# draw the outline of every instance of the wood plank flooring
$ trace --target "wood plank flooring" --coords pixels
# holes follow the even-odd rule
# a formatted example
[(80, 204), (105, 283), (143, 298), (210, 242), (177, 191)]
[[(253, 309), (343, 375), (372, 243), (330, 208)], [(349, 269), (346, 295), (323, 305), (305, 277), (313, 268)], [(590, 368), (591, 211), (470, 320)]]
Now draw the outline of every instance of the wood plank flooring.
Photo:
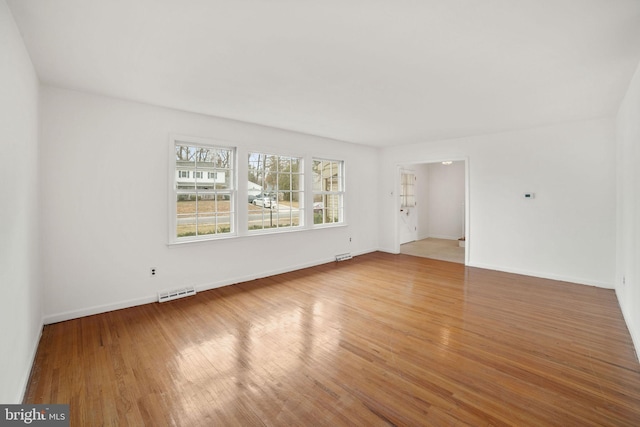
[(151, 304), (45, 326), (24, 403), (70, 403), (71, 426), (125, 425), (136, 426), (279, 426), (342, 425), (387, 426), (391, 425), (640, 426), (640, 367), (613, 291), (468, 267), (458, 264), (410, 256), (373, 253), (341, 263), (333, 263), (205, 292), (189, 298), (161, 304)]

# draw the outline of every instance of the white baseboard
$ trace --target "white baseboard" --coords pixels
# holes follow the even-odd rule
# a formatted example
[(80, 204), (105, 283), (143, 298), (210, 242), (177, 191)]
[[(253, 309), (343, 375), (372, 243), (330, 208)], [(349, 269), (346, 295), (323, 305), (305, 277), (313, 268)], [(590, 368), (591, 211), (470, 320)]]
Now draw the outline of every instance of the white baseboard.
[(146, 297), (107, 304), (76, 310), (73, 310), (45, 316), (44, 320), (44, 324), (50, 324), (78, 318), (112, 311), (131, 307), (145, 304), (157, 301), (157, 295)]
[(493, 265), (471, 262), (468, 266), (511, 273), (554, 280), (567, 282), (591, 286), (608, 289), (614, 289), (614, 284), (576, 277), (559, 275), (556, 274), (525, 270)]
[(28, 368), (24, 374), (21, 382), (21, 386), (19, 389), (21, 391), (15, 403), (22, 404), (26, 395), (27, 388), (29, 384), (29, 380), (34, 366), (38, 348), (42, 335), (44, 324), (41, 319), (41, 324), (39, 332), (36, 336), (35, 340), (32, 344), (31, 354), (29, 360)]
[(460, 239), (461, 236), (442, 235), (429, 235), (428, 238), (442, 239), (449, 240), (456, 240)]
[(379, 250), (376, 248), (372, 248), (365, 250), (351, 253), (354, 257), (357, 256), (363, 255), (369, 253), (377, 252)]
[[(111, 311), (152, 303), (157, 301), (157, 294), (145, 297), (96, 306), (44, 316), (44, 324), (50, 324)], [(335, 256), (328, 258), (316, 260), (311, 262), (274, 270), (266, 271), (256, 274), (241, 276), (231, 277), (211, 283), (195, 285), (196, 290), (199, 292), (253, 280), (285, 273), (328, 263), (335, 262)], [(369, 249), (351, 254), (357, 256), (376, 251), (376, 249)], [(181, 286), (185, 284), (178, 284), (175, 286)]]
[[(280, 269), (276, 269), (256, 274), (236, 277), (202, 285), (195, 286), (198, 292), (246, 282), (299, 270), (333, 262), (335, 262), (335, 257), (333, 257), (302, 264), (300, 264)], [(368, 250), (352, 253), (354, 257), (368, 253), (375, 252), (376, 248)]]
[(238, 284), (289, 272), (324, 264), (335, 261), (335, 258), (318, 260), (313, 262), (302, 264), (289, 268), (276, 269), (259, 273), (260, 274), (254, 274), (243, 276), (239, 276), (205, 284), (201, 284), (196, 286), (198, 292), (214, 289), (235, 284)]
[(400, 252), (401, 251), (390, 248), (380, 248), (376, 250), (378, 251), (391, 254), (399, 254)]

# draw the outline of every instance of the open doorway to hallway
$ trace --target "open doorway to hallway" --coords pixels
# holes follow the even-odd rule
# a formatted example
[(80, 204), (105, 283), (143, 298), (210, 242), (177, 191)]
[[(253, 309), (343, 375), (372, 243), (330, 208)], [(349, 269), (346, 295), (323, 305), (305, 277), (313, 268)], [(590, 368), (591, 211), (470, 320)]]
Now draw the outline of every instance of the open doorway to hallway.
[[(400, 187), (401, 203), (398, 221), (399, 253), (461, 263), (465, 263), (466, 257), (467, 208), (466, 177), (466, 162), (462, 160), (405, 165), (400, 168)], [(414, 192), (415, 204), (408, 209), (403, 196), (408, 192)], [(416, 178), (411, 181), (406, 178), (408, 170)], [(407, 224), (411, 225), (413, 233), (407, 233)], [(410, 184), (413, 188), (404, 188)]]

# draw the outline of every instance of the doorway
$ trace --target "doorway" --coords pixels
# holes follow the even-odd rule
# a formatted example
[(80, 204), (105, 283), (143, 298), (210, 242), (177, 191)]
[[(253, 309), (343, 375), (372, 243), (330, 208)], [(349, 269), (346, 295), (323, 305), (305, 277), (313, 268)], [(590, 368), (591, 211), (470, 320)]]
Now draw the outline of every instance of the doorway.
[(410, 255), (466, 264), (468, 260), (469, 247), (468, 236), (468, 174), (467, 159), (403, 165), (399, 167), (399, 186), (400, 202), (397, 211), (397, 233), (398, 252)]

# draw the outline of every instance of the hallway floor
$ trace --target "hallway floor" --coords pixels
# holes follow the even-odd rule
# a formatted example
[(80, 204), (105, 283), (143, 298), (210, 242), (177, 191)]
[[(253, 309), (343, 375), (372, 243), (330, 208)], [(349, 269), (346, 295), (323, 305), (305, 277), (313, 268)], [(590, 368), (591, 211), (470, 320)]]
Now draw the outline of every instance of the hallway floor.
[(465, 248), (458, 246), (458, 240), (453, 240), (432, 238), (428, 238), (401, 245), (400, 252), (404, 254), (458, 263), (464, 264), (465, 254)]

